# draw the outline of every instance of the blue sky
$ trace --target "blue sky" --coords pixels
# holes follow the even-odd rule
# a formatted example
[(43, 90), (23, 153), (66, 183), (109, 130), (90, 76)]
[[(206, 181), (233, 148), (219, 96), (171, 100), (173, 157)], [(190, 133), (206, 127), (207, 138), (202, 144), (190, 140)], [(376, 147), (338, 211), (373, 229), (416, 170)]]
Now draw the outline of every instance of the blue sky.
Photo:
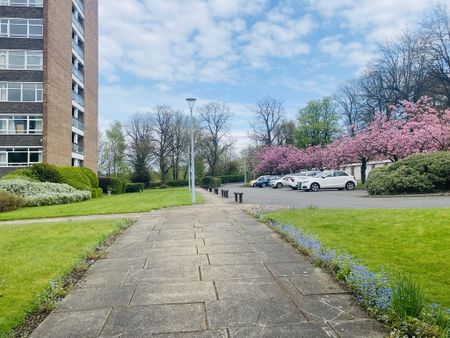
[(233, 116), (229, 135), (235, 139), (237, 151), (246, 145), (252, 115), (251, 106), (266, 94), (283, 100), (287, 112), (291, 117), (310, 100), (333, 94), (339, 84), (358, 75), (373, 56), (377, 45), (396, 37), (406, 28), (414, 30), (434, 0), (318, 0), (279, 1), (259, 0), (130, 0), (122, 1), (100, 0), (100, 127), (103, 131), (114, 119), (123, 120), (134, 112), (151, 110), (156, 104), (168, 104), (179, 110), (188, 111), (184, 98), (194, 96), (200, 105), (212, 101), (225, 102), (230, 105)]

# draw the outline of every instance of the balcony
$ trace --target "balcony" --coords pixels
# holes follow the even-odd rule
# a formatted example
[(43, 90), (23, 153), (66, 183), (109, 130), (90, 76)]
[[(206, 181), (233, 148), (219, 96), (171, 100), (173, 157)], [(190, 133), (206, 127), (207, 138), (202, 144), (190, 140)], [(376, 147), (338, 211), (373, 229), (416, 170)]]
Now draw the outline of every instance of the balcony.
[(84, 131), (84, 123), (80, 120), (73, 117), (72, 120), (72, 126), (80, 130)]
[(80, 106), (84, 107), (84, 98), (80, 95), (74, 92), (72, 92), (72, 100), (79, 104)]
[(75, 76), (78, 79), (82, 82), (84, 83), (84, 75), (79, 69), (74, 66), (72, 66), (72, 72)]
[(84, 13), (84, 5), (82, 1), (80, 0), (74, 0), (74, 2), (78, 7), (81, 11), (82, 12)]
[(84, 59), (84, 48), (79, 45), (73, 40), (72, 41), (72, 47), (80, 56), (81, 57)]
[(72, 14), (72, 21), (81, 34), (84, 34), (84, 28), (82, 22), (81, 24), (79, 20), (78, 20), (74, 14)]
[(82, 155), (84, 155), (84, 147), (78, 144), (73, 143), (72, 146), (72, 152), (75, 153)]

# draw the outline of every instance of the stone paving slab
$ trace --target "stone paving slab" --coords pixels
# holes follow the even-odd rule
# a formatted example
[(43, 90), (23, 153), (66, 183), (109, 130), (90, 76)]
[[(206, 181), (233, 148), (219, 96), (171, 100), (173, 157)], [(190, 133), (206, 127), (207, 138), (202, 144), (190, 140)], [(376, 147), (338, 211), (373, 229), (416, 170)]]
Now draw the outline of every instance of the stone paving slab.
[(378, 322), (368, 317), (353, 297), (327, 273), (311, 264), (307, 258), (280, 238), (269, 228), (249, 216), (232, 202), (204, 193), (205, 205), (167, 209), (145, 214), (108, 249), (106, 257), (93, 265), (86, 276), (47, 319), (33, 332), (33, 337), (166, 337), (170, 338), (291, 337), (382, 337), (387, 333)]

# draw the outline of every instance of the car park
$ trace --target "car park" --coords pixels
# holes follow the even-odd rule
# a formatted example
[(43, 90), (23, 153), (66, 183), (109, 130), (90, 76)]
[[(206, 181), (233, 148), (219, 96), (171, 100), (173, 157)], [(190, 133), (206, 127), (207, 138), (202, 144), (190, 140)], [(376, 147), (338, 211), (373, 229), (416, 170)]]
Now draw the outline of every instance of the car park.
[(334, 170), (336, 171), (325, 171), (313, 177), (303, 178), (299, 183), (299, 189), (309, 191), (316, 192), (322, 189), (354, 190), (357, 183), (354, 177), (350, 175), (344, 171)]
[(276, 180), (280, 178), (280, 176), (270, 176), (263, 179), (259, 180), (255, 183), (255, 187), (262, 187), (260, 188), (268, 187), (270, 183), (272, 180)]

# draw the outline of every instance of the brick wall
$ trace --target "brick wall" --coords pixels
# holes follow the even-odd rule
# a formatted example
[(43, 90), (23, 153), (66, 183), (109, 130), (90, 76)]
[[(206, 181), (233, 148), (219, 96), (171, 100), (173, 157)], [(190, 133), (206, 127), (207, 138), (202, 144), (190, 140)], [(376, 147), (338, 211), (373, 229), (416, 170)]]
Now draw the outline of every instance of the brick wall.
[(42, 146), (42, 135), (0, 135), (0, 144), (2, 147), (15, 146), (34, 147), (34, 146), (38, 147)]
[(42, 114), (43, 112), (43, 103), (29, 103), (7, 102), (0, 102), (0, 114), (22, 114), (26, 113), (35, 114)]
[(43, 50), (43, 40), (41, 39), (36, 39), (14, 38), (0, 38), (0, 45), (1, 49), (13, 49), (34, 50)]
[(0, 70), (0, 81), (21, 82), (43, 82), (43, 71), (19, 70)]
[(85, 153), (85, 166), (97, 172), (98, 140), (98, 0), (85, 0), (85, 31), (84, 35), (85, 45), (85, 113), (84, 117), (85, 121), (85, 135), (84, 139)]
[(35, 7), (22, 7), (4, 6), (0, 6), (0, 17), (7, 18), (43, 18), (43, 8)]
[(71, 68), (72, 62), (72, 47), (71, 43), (72, 29), (72, 21), (71, 17), (72, 9), (72, 0), (48, 0), (44, 2), (44, 135), (43, 139), (44, 153), (44, 161), (52, 164), (71, 166), (72, 148), (71, 134), (72, 127), (71, 123), (72, 109), (72, 72)]

